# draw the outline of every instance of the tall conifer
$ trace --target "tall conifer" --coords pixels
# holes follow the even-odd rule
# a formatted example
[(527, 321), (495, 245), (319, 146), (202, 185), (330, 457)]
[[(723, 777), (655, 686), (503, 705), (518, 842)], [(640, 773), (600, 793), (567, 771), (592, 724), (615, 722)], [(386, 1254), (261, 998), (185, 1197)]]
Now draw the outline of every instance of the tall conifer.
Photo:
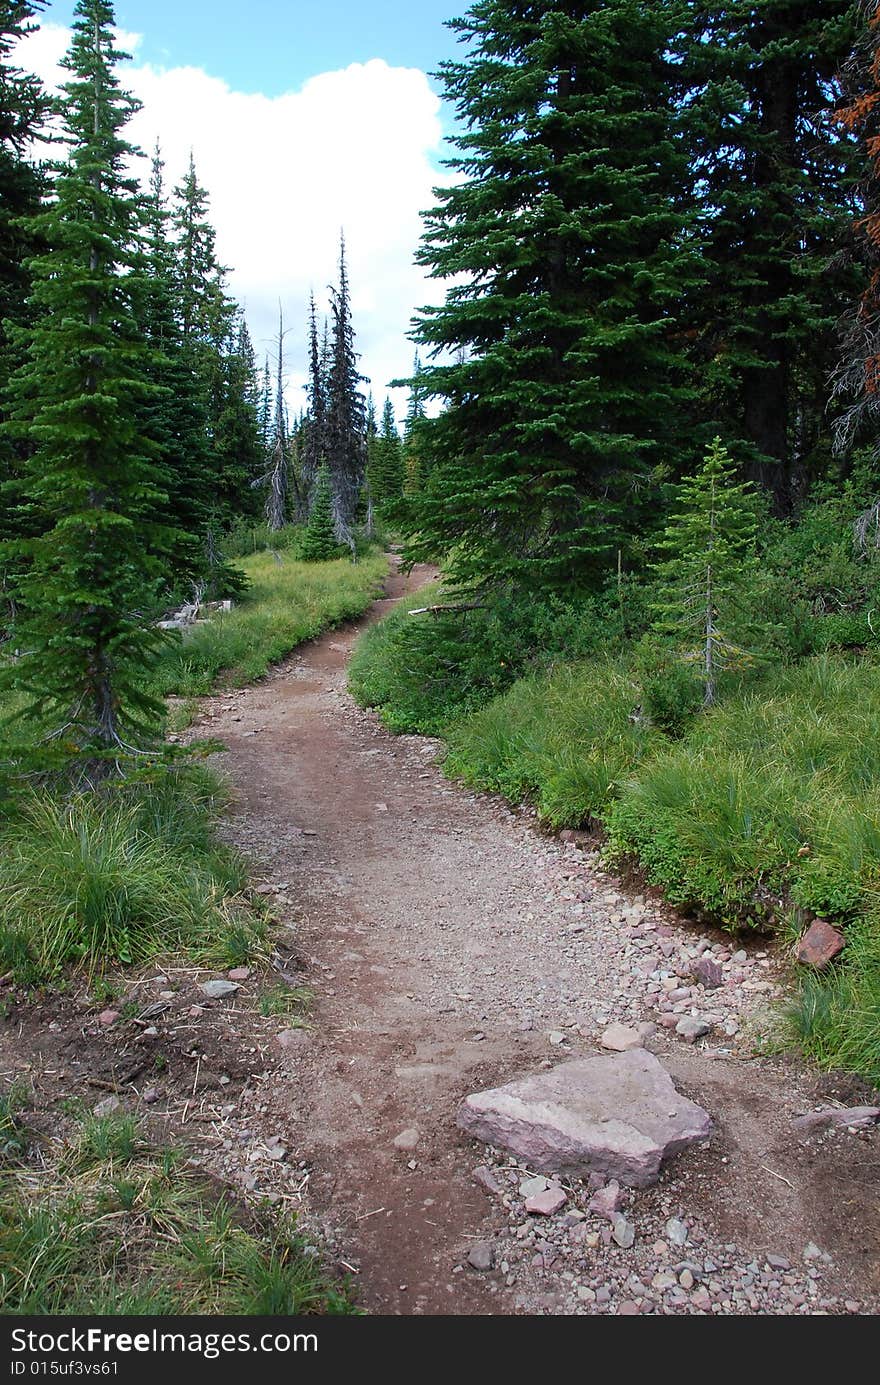
[(676, 0), (596, 0), (592, 3), (516, 3), (512, 0), (478, 0), (465, 18), (450, 25), (470, 48), (466, 59), (444, 63), (439, 75), (461, 123), (451, 167), (458, 176), (429, 215), (420, 260), (436, 278), (453, 280), (443, 305), (424, 313), (415, 336), (435, 361), (424, 369), (424, 393), (446, 400), (447, 408), (422, 431), (431, 469), (413, 509), (409, 558), (453, 550), (453, 575), (465, 583), (511, 580), (558, 590), (593, 581), (649, 512), (658, 467), (673, 465), (686, 430), (691, 391), (676, 338), (680, 306), (701, 274), (687, 217), (677, 201), (686, 177), (685, 151), (674, 141), (678, 85), (669, 45), (682, 20)]
[(113, 7), (104, 0), (78, 0), (65, 67), (70, 74), (58, 109), (70, 155), (56, 171), (54, 195), (36, 221), (48, 248), (34, 263), (33, 305), (38, 315), (26, 361), (13, 380), (13, 415), (20, 434), (32, 445), (24, 485), (27, 502), (44, 516), (45, 532), (24, 544), (28, 565), (18, 584), (17, 645), (23, 652), (10, 674), (61, 749), (94, 777), (130, 745), (149, 743), (158, 732), (162, 709), (144, 692), (145, 670), (161, 641), (144, 616), (155, 594), (172, 536), (153, 521), (161, 498), (155, 452), (142, 437), (142, 409), (151, 394), (140, 327), (144, 296), (142, 234), (148, 216), (145, 201), (127, 170), (132, 151), (122, 131), (138, 104), (120, 88), (115, 68), (123, 56), (115, 48)]

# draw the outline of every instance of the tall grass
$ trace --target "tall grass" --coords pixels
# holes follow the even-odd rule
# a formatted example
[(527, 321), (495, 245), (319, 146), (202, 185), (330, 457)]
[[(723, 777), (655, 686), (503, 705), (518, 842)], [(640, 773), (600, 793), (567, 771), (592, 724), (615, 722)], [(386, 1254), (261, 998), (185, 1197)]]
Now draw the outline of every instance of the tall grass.
[(355, 564), (346, 559), (320, 564), (301, 563), (286, 552), (261, 552), (239, 561), (251, 585), (231, 612), (223, 613), (185, 633), (181, 641), (168, 651), (154, 677), (154, 690), (161, 695), (199, 696), (209, 693), (218, 682), (228, 686), (242, 686), (263, 676), (269, 667), (301, 643), (334, 626), (363, 613), (375, 597), (388, 568), (384, 555), (372, 551)]
[(663, 738), (637, 715), (639, 689), (622, 662), (599, 660), (519, 681), (504, 695), (451, 727), (446, 773), (476, 787), (488, 788), (518, 802), (526, 797), (535, 801), (543, 818), (555, 826), (579, 826), (601, 819), (623, 780)]
[(108, 965), (137, 963), (156, 953), (213, 945), (222, 953), (230, 929), (252, 926), (235, 918), (246, 911), (234, 898), (246, 883), (245, 863), (213, 838), (213, 819), (221, 800), (219, 789), (204, 772), (190, 771), (167, 776), (154, 785), (129, 786), (60, 800), (48, 794), (36, 794), (22, 804), (0, 838), (0, 966), (14, 971), (25, 984), (54, 973), (69, 963), (80, 964), (91, 973)]

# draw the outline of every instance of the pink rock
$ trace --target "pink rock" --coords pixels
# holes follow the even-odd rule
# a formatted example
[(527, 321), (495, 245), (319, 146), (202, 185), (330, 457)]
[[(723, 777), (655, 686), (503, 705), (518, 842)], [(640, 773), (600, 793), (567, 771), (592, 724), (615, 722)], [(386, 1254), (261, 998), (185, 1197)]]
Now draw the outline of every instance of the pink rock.
[(594, 1171), (628, 1186), (645, 1187), (657, 1181), (662, 1161), (711, 1134), (712, 1122), (707, 1112), (678, 1093), (667, 1071), (656, 1057), (642, 1047), (627, 1052), (574, 1060), (509, 1085), (469, 1095), (458, 1112), (458, 1125), (470, 1135), (526, 1161), (529, 1168), (544, 1173), (570, 1173), (581, 1177)]
[(98, 1017), (98, 1023), (103, 1027), (110, 1027), (116, 1023), (120, 1017), (120, 1012), (110, 1009), (102, 1012)]
[(792, 1123), (795, 1129), (806, 1131), (830, 1124), (848, 1127), (865, 1128), (877, 1123), (880, 1118), (880, 1107), (863, 1106), (847, 1108), (828, 1108), (810, 1113), (795, 1119)]
[(276, 1042), (282, 1050), (289, 1051), (305, 1047), (309, 1041), (308, 1031), (302, 1028), (291, 1028), (280, 1032), (276, 1037)]
[(612, 1220), (621, 1207), (623, 1199), (619, 1183), (615, 1181), (611, 1181), (603, 1188), (596, 1192), (590, 1200), (588, 1207), (591, 1212)]
[(487, 1166), (479, 1166), (472, 1171), (472, 1179), (487, 1192), (492, 1195), (497, 1195), (501, 1193), (502, 1189), (495, 1176), (494, 1172)]
[(622, 1052), (642, 1046), (642, 1036), (634, 1029), (619, 1023), (615, 1023), (605, 1030), (600, 1039), (600, 1044), (605, 1048), (617, 1052)]
[(250, 967), (240, 967), (228, 971), (227, 976), (230, 981), (241, 982), (248, 980), (252, 973)]
[(720, 987), (723, 982), (723, 976), (722, 969), (719, 963), (704, 955), (694, 964), (693, 975), (696, 982), (703, 985), (705, 989), (714, 989)]
[(843, 935), (822, 919), (815, 919), (797, 945), (796, 956), (799, 962), (817, 969), (823, 969), (846, 947)]
[(560, 1187), (551, 1187), (525, 1200), (525, 1211), (531, 1214), (546, 1216), (551, 1216), (560, 1210), (568, 1201), (567, 1195)]
[(640, 1309), (638, 1305), (635, 1301), (625, 1300), (618, 1305), (617, 1316), (629, 1316), (640, 1315)]

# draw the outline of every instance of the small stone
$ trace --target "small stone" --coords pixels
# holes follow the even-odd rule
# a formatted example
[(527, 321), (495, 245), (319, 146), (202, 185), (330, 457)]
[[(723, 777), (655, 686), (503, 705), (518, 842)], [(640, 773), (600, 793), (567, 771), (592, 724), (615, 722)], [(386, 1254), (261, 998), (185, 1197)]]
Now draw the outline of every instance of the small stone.
[(616, 1022), (604, 1031), (600, 1039), (600, 1044), (605, 1048), (617, 1052), (623, 1052), (642, 1046), (642, 1037), (637, 1030)]
[(667, 1238), (675, 1245), (682, 1247), (687, 1244), (689, 1234), (688, 1229), (684, 1222), (676, 1218), (671, 1218), (666, 1222), (665, 1230)]
[(695, 1282), (694, 1276), (689, 1269), (685, 1269), (680, 1273), (678, 1281), (681, 1287), (688, 1291), (693, 1289)]
[(703, 1018), (691, 1016), (683, 1016), (676, 1024), (675, 1031), (689, 1043), (693, 1043), (710, 1032), (711, 1025)]
[(560, 1210), (568, 1201), (567, 1194), (557, 1186), (552, 1186), (528, 1198), (525, 1203), (525, 1211), (532, 1215), (551, 1216)]
[(825, 968), (845, 947), (845, 937), (823, 919), (815, 919), (799, 941), (796, 951), (796, 958), (801, 964), (810, 966), (818, 970)]
[(483, 1272), (491, 1270), (494, 1266), (495, 1260), (495, 1248), (490, 1242), (479, 1242), (472, 1246), (466, 1260), (472, 1269)]
[(795, 1129), (805, 1131), (828, 1124), (857, 1128), (866, 1128), (876, 1123), (880, 1117), (880, 1107), (862, 1107), (838, 1108), (831, 1107), (809, 1113), (793, 1120), (792, 1124)]
[(111, 1095), (98, 1102), (93, 1109), (94, 1116), (102, 1117), (106, 1117), (122, 1109), (122, 1103), (118, 1096)]
[(309, 1035), (307, 1030), (303, 1028), (292, 1028), (281, 1031), (276, 1037), (276, 1042), (282, 1050), (289, 1051), (305, 1047), (309, 1041)]
[(472, 1171), (472, 1179), (488, 1193), (494, 1195), (500, 1194), (502, 1190), (492, 1170), (486, 1166), (479, 1166)]
[(405, 1151), (411, 1151), (415, 1149), (418, 1144), (420, 1137), (420, 1132), (417, 1128), (413, 1127), (405, 1129), (394, 1138), (393, 1143), (397, 1149)]
[(240, 988), (238, 983), (222, 979), (213, 979), (201, 984), (199, 988), (207, 998), (220, 1000), (234, 995)]
[(252, 973), (250, 967), (239, 967), (228, 971), (227, 976), (230, 981), (237, 982), (243, 982), (248, 980)]
[(142, 1031), (141, 1038), (154, 1038), (158, 1037), (159, 1031), (155, 1026), (149, 1026)]
[(710, 958), (704, 955), (696, 963), (693, 968), (692, 974), (697, 983), (703, 985), (705, 989), (715, 989), (721, 986), (723, 982), (723, 974), (721, 966)]
[(105, 1028), (110, 1027), (116, 1023), (120, 1017), (120, 1012), (112, 1009), (107, 1009), (98, 1016), (98, 1023)]
[(146, 1104), (155, 1104), (160, 1098), (160, 1093), (158, 1087), (149, 1087), (144, 1090), (142, 1094), (142, 1101)]
[(771, 1254), (766, 1257), (766, 1263), (770, 1268), (785, 1271), (791, 1268), (790, 1261), (784, 1257)]
[(540, 1176), (536, 1176), (521, 1181), (519, 1185), (519, 1194), (521, 1198), (526, 1199), (537, 1195), (550, 1187), (550, 1182), (547, 1178)]
[(652, 1037), (657, 1032), (657, 1027), (655, 1023), (650, 1021), (643, 1021), (638, 1024), (637, 1030), (643, 1042)]
[(548, 1038), (551, 1045), (556, 1046), (562, 1045), (566, 1040), (566, 1035), (561, 1031), (556, 1030), (548, 1032)]
[(617, 1316), (629, 1316), (640, 1315), (640, 1309), (637, 1303), (631, 1300), (624, 1300), (619, 1305), (617, 1311)]
[(593, 1195), (588, 1204), (589, 1211), (613, 1221), (615, 1216), (620, 1210), (623, 1200), (623, 1196), (618, 1182), (613, 1180)]
[(617, 1245), (624, 1249), (631, 1249), (635, 1239), (635, 1230), (633, 1226), (622, 1213), (618, 1213), (613, 1217), (612, 1228), (612, 1236)]
[(187, 1015), (191, 1018), (199, 1018), (204, 1012), (203, 1006), (198, 1005), (194, 1005), (188, 1008)]
[(677, 1282), (675, 1275), (671, 1271), (663, 1270), (654, 1275), (651, 1281), (651, 1287), (659, 1292), (663, 1292), (673, 1287)]

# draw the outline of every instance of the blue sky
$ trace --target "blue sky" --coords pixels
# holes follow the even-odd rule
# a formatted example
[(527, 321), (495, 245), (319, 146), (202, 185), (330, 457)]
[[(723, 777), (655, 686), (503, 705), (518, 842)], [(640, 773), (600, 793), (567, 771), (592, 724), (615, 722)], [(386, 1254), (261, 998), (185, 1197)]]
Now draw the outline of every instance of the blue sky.
[[(392, 66), (413, 66), (429, 73), (459, 46), (443, 22), (468, 8), (454, 0), (300, 0), (165, 0), (117, 0), (116, 15), (120, 28), (144, 35), (139, 55), (144, 61), (163, 66), (194, 65), (224, 79), (238, 90), (278, 96), (315, 74), (382, 57)], [(72, 16), (76, 0), (58, 0), (46, 10), (45, 20), (68, 24)]]

